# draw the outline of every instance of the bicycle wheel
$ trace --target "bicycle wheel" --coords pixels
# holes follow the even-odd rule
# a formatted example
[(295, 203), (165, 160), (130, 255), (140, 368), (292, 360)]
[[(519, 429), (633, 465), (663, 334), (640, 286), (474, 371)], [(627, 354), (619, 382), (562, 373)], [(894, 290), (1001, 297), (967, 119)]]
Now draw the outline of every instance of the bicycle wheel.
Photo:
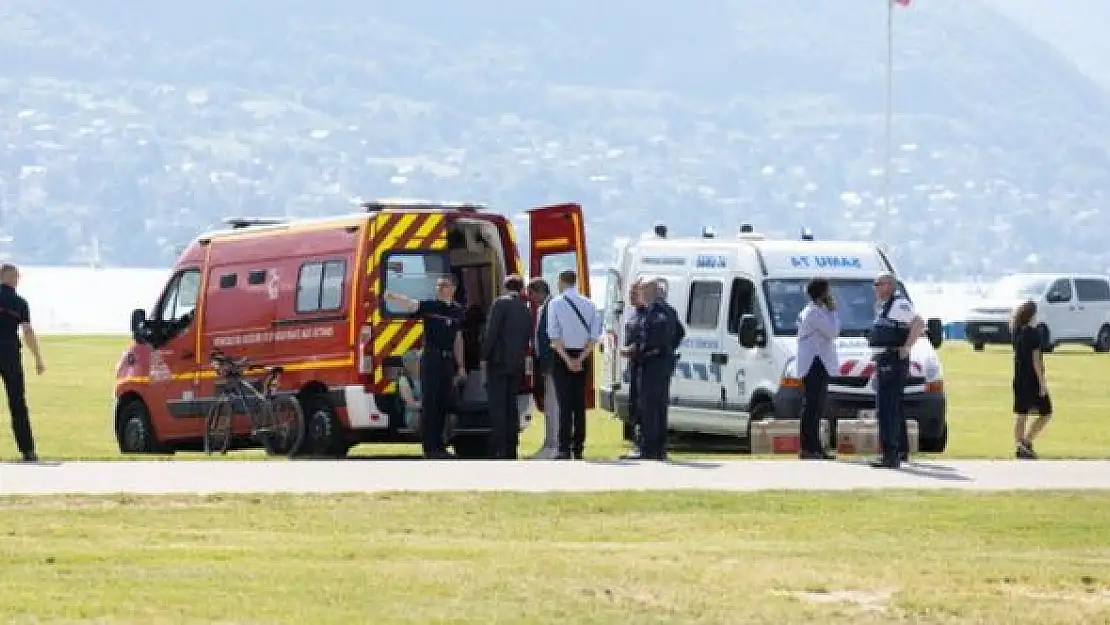
[(207, 416), (205, 429), (204, 442), (205, 453), (209, 455), (215, 453), (226, 454), (232, 438), (233, 404), (234, 398), (227, 394), (221, 394)]
[(269, 409), (269, 434), (266, 438), (266, 450), (269, 455), (285, 455), (291, 457), (298, 452), (303, 441), (305, 430), (305, 421), (302, 408), (296, 398), (292, 396), (276, 396), (270, 400)]

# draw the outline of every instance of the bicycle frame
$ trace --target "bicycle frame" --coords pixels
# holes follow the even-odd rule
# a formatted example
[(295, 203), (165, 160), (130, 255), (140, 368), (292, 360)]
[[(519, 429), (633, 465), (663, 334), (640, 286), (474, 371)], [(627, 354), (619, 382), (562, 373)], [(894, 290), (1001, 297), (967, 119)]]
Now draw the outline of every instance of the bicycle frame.
[[(243, 378), (244, 371), (231, 371), (221, 376), (228, 385), (227, 391), (232, 397), (233, 415), (234, 413), (234, 400), (238, 401), (243, 410), (250, 420), (252, 432), (260, 425), (269, 427), (270, 423), (262, 423), (264, 416), (272, 418), (272, 414), (265, 412), (271, 409), (271, 401), (276, 394), (280, 373), (276, 371), (269, 372), (263, 379), (260, 385), (261, 391), (257, 389)], [(250, 405), (251, 401), (256, 402), (254, 408)]]

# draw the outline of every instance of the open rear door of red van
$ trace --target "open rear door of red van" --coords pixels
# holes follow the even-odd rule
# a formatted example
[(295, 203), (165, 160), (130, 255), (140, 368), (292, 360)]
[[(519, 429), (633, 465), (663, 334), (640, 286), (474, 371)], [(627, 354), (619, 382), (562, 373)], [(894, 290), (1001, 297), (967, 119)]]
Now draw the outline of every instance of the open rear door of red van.
[[(572, 268), (577, 274), (577, 288), (580, 294), (587, 297), (591, 295), (583, 213), (580, 204), (568, 203), (533, 208), (527, 211), (529, 218), (529, 266), (530, 276), (542, 276), (554, 291), (559, 272)], [(590, 375), (587, 381), (587, 408), (594, 408), (596, 404), (595, 375)], [(595, 373), (595, 358), (592, 354), (589, 361), (589, 370)]]

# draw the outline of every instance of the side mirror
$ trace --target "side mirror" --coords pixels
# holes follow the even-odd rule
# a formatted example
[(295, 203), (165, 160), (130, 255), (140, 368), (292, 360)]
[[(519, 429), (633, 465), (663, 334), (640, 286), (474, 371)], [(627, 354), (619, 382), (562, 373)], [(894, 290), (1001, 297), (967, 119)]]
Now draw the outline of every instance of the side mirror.
[(754, 315), (744, 315), (741, 317), (738, 340), (741, 346), (749, 349), (758, 346), (762, 347), (766, 345), (766, 337), (764, 332), (759, 326), (758, 321)]
[(944, 328), (941, 319), (937, 318), (929, 318), (926, 323), (926, 335), (930, 343), (934, 349), (938, 349), (942, 345), (944, 337)]
[(132, 333), (137, 334), (143, 327), (146, 321), (146, 315), (144, 309), (136, 309), (131, 313), (130, 328)]
[(138, 344), (148, 344), (157, 348), (157, 343), (160, 338), (151, 326), (149, 321), (146, 316), (145, 311), (141, 309), (135, 309), (131, 315), (131, 331), (133, 340)]

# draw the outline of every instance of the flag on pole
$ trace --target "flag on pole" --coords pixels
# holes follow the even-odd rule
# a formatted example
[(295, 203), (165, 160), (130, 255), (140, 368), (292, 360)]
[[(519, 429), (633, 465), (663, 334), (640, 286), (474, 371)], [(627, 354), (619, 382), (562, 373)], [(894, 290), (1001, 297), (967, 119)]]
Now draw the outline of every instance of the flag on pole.
[(912, 0), (892, 0), (893, 3), (899, 5), (903, 7), (908, 7), (910, 4)]

